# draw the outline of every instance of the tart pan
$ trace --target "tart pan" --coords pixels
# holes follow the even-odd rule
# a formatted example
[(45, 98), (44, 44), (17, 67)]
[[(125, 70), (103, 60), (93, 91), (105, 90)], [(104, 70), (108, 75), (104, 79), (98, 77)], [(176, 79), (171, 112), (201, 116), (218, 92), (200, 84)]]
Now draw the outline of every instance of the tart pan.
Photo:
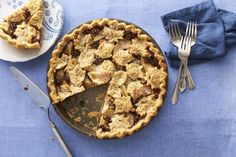
[[(88, 116), (88, 113), (94, 110), (101, 110), (97, 108), (96, 109), (96, 105), (92, 105), (89, 107), (86, 106), (86, 108), (83, 107), (83, 103), (85, 103), (87, 98), (91, 98), (91, 94), (89, 96), (85, 90), (82, 95), (83, 98), (79, 98), (80, 100), (78, 101), (78, 97), (74, 96), (68, 98), (64, 101), (56, 104), (52, 104), (56, 112), (63, 121), (72, 128), (78, 132), (89, 136), (96, 137), (96, 129), (97, 119)], [(118, 22), (122, 22), (128, 24), (133, 25), (141, 30), (150, 37), (153, 43), (160, 51), (164, 57), (165, 59), (165, 57), (159, 46), (153, 38), (143, 29), (133, 23), (118, 19), (113, 19), (109, 18), (112, 20), (117, 20)], [(72, 110), (74, 109), (72, 108), (77, 108), (78, 110), (77, 115), (82, 118), (81, 119), (75, 120), (69, 116), (68, 112)], [(80, 27), (84, 24), (88, 24), (92, 22), (93, 20), (90, 21), (82, 24), (76, 27), (67, 33), (68, 34), (72, 33), (74, 30)], [(97, 89), (94, 91), (99, 93), (99, 90), (101, 90), (101, 88), (105, 88), (105, 86), (101, 86), (103, 87), (94, 87)], [(168, 80), (165, 80), (167, 81), (166, 86), (166, 92), (168, 88)], [(168, 70), (166, 65), (167, 79), (168, 79)], [(165, 95), (163, 98), (163, 105), (165, 101)], [(49, 88), (48, 89), (48, 93), (50, 93)], [(165, 60), (165, 65), (166, 63), (166, 58)], [(48, 70), (49, 68), (49, 63), (48, 65)], [(60, 41), (61, 41), (63, 37), (62, 37)], [(48, 77), (47, 80), (48, 82)]]

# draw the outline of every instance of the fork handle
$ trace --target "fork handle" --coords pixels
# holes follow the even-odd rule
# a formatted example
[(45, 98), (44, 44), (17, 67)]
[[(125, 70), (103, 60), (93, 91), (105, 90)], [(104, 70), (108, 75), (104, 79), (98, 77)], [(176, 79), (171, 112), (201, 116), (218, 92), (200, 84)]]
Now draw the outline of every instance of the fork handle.
[(194, 90), (195, 86), (195, 84), (192, 78), (188, 65), (188, 58), (185, 58), (184, 62), (183, 60), (184, 64), (183, 76), (182, 80), (183, 79), (181, 83), (180, 84), (180, 91), (183, 92), (186, 88), (186, 80), (188, 84), (190, 90)]
[(73, 157), (69, 148), (65, 142), (59, 131), (56, 126), (53, 122), (50, 122), (50, 125), (52, 129), (54, 134), (58, 140), (65, 153), (67, 157)]
[(181, 63), (180, 65), (177, 78), (175, 85), (175, 87), (171, 98), (172, 104), (176, 104), (178, 100), (179, 88), (180, 80), (183, 68), (183, 66)]
[(195, 84), (193, 80), (190, 72), (188, 66), (187, 69), (187, 76), (186, 77), (188, 85), (190, 90), (194, 90), (195, 88)]
[(181, 77), (182, 75), (181, 81), (179, 86), (180, 92), (184, 92), (186, 88), (186, 80), (187, 70), (188, 66), (187, 65), (187, 60), (188, 62), (187, 58), (183, 58), (185, 59), (181, 59), (181, 64), (183, 65), (183, 69), (182, 73)]

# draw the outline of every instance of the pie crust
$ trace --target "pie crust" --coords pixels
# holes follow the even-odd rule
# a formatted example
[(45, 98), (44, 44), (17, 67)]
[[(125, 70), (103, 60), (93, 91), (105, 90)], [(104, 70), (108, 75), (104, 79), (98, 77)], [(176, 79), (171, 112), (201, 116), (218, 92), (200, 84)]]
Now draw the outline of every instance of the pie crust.
[(49, 93), (52, 103), (56, 105), (67, 98), (85, 90), (106, 83), (109, 85), (105, 98), (105, 102), (101, 111), (101, 115), (98, 119), (98, 123), (96, 134), (97, 138), (121, 138), (127, 135), (130, 135), (149, 123), (153, 117), (157, 114), (160, 108), (163, 104), (167, 86), (167, 69), (164, 57), (159, 49), (151, 38), (143, 31), (139, 28), (133, 25), (125, 22), (112, 19), (103, 18), (94, 20), (92, 22), (83, 24), (64, 36), (52, 53), (49, 63), (48, 78), (48, 84)]
[(29, 2), (6, 18), (3, 22), (0, 23), (0, 37), (5, 40), (10, 44), (16, 47), (17, 48), (40, 48), (41, 44), (41, 33), (43, 18), (43, 0), (29, 0)]

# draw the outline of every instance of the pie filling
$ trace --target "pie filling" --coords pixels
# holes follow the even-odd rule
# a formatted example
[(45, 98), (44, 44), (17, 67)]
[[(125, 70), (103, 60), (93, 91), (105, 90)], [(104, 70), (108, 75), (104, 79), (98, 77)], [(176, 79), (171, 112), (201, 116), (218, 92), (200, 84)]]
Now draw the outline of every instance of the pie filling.
[(70, 34), (64, 37), (52, 54), (52, 58), (50, 61), (50, 67), (48, 73), (48, 84), (51, 99), (54, 104), (63, 101), (67, 98), (85, 90), (103, 84), (109, 84), (104, 103), (99, 120), (96, 134), (98, 138), (112, 138), (116, 137), (120, 138), (133, 133), (145, 125), (157, 114), (158, 110), (162, 105), (166, 90), (167, 73), (164, 58), (159, 49), (153, 43), (149, 36), (144, 33), (138, 28), (116, 20), (100, 19), (88, 24), (83, 25), (75, 30)]
[(14, 46), (18, 48), (38, 48), (40, 47), (41, 39), (41, 34), (43, 15), (43, 0), (30, 0), (27, 4), (20, 9), (16, 11), (12, 14), (6, 19), (2, 22), (0, 24), (0, 37), (7, 41)]

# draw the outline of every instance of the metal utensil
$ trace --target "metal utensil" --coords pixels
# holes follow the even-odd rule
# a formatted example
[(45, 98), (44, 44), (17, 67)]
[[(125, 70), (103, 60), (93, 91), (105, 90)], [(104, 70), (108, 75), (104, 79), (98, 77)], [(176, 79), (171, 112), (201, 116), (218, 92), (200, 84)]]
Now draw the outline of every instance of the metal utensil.
[[(191, 41), (190, 37), (186, 36), (182, 36), (181, 39), (181, 47), (179, 49), (179, 53), (188, 53), (186, 52), (190, 51), (191, 45), (190, 46), (191, 42)], [(182, 73), (181, 69), (183, 69), (182, 67), (185, 65), (181, 64), (180, 66), (180, 70), (178, 76), (175, 86), (172, 98), (171, 97), (172, 103), (172, 104), (176, 104), (178, 99), (178, 94), (180, 82), (181, 80), (180, 81)], [(182, 58), (181, 59), (182, 61)]]
[(182, 69), (183, 64), (180, 64), (180, 65), (177, 78), (173, 92), (171, 99), (172, 104), (176, 104), (178, 100), (179, 88), (179, 87), (181, 76), (182, 71), (183, 67)]
[(191, 47), (196, 44), (197, 27), (197, 24), (194, 22), (188, 22), (187, 25), (185, 36), (189, 37), (190, 43), (190, 47), (189, 51), (184, 51), (186, 52), (179, 53), (180, 58), (182, 58), (182, 63), (184, 64), (184, 68), (182, 76), (182, 80), (180, 84), (180, 91), (183, 92), (186, 88), (186, 78), (188, 82), (191, 81), (192, 81), (192, 83), (189, 84), (189, 88), (192, 89), (196, 88), (195, 87), (195, 85), (193, 81), (192, 80), (192, 77), (189, 76), (191, 76), (188, 66), (188, 58), (190, 54), (191, 50)]
[[(181, 48), (181, 35), (180, 30), (178, 24), (179, 23), (172, 22), (168, 24), (169, 32), (169, 34), (172, 44), (178, 48), (178, 50), (180, 46)], [(186, 67), (187, 69), (186, 68), (187, 72), (187, 80), (189, 87), (189, 89), (193, 90), (195, 85), (191, 75), (188, 67)], [(180, 66), (185, 67), (182, 65), (184, 65), (183, 61), (180, 59), (181, 60), (180, 65)], [(178, 53), (179, 55), (179, 52)], [(182, 74), (182, 71), (181, 72)]]
[[(169, 30), (169, 34), (172, 44), (176, 46), (178, 49), (178, 55), (179, 53), (179, 49), (181, 48), (183, 41), (184, 38), (181, 35), (179, 27), (177, 23), (169, 23), (168, 26)], [(182, 61), (180, 57), (180, 61), (181, 60), (179, 69), (177, 78), (173, 92), (171, 99), (172, 100), (172, 104), (176, 104), (178, 99), (178, 95), (179, 91), (180, 81), (184, 65), (183, 63), (183, 59)], [(190, 89), (194, 84), (194, 83), (189, 71), (188, 67), (187, 69), (188, 73), (188, 82)]]
[(67, 157), (72, 157), (71, 151), (70, 150), (56, 126), (54, 122), (51, 120), (49, 111), (50, 103), (51, 105), (49, 97), (38, 87), (28, 78), (24, 75), (21, 71), (14, 67), (10, 67), (10, 71), (12, 72), (15, 77), (25, 89), (33, 101), (35, 105), (44, 111), (47, 112), (50, 126), (52, 129), (54, 134), (58, 140), (64, 151)]

